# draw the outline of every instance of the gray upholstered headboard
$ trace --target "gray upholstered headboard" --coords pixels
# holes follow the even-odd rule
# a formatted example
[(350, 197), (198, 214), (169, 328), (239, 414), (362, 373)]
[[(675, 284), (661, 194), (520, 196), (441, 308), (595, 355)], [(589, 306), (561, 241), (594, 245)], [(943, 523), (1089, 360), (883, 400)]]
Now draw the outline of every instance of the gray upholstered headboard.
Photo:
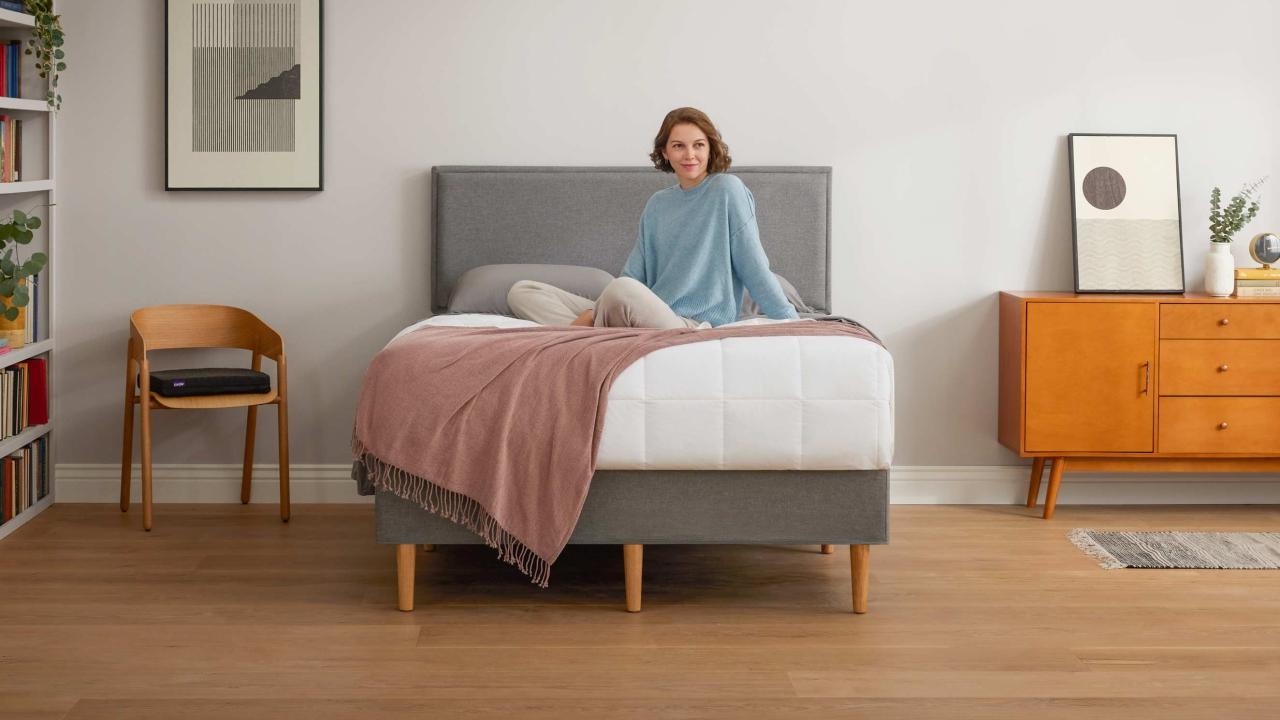
[[(433, 312), (444, 312), (453, 283), (469, 268), (493, 263), (546, 263), (594, 266), (618, 275), (636, 239), (639, 218), (646, 202), (654, 192), (675, 183), (675, 176), (648, 168), (443, 166), (432, 169)], [(827, 167), (745, 167), (732, 170), (754, 194), (761, 239), (774, 271), (794, 283), (806, 303), (823, 312), (830, 310), (830, 196), (831, 168)]]

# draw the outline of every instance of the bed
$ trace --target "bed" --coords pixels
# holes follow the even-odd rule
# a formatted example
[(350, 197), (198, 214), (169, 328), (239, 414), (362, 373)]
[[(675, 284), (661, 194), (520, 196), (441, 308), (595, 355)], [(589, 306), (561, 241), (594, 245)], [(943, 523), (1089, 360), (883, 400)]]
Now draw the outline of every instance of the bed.
[[(775, 336), (714, 340), (665, 348), (642, 358), (617, 377), (609, 393), (597, 467), (570, 543), (623, 545), (626, 609), (640, 611), (643, 546), (647, 544), (802, 544), (849, 545), (853, 612), (867, 610), (870, 546), (888, 542), (888, 484), (893, 445), (893, 369), (891, 356), (878, 344), (852, 338)], [(493, 263), (549, 263), (595, 266), (616, 272), (632, 246), (639, 214), (650, 194), (672, 183), (672, 176), (637, 168), (439, 167), (432, 171), (433, 316), (418, 325), (517, 326), (527, 321), (494, 315), (446, 314), (451, 286), (467, 269)], [(818, 316), (830, 309), (830, 168), (771, 167), (734, 169), (755, 195), (761, 235), (774, 270), (790, 281)], [(414, 554), (418, 545), (480, 543), (479, 536), (385, 490), (375, 497), (376, 541), (397, 546), (400, 610), (413, 609)]]

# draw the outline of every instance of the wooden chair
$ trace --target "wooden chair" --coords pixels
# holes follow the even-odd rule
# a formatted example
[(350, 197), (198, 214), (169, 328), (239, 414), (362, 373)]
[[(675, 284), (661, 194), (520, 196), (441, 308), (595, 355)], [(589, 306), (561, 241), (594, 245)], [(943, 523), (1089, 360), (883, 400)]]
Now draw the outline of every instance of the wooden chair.
[[(284, 523), (290, 518), (289, 498), (286, 359), (281, 336), (250, 312), (239, 308), (215, 305), (164, 305), (139, 309), (131, 315), (127, 357), (120, 509), (127, 513), (130, 502), (134, 404), (140, 405), (143, 526), (148, 532), (152, 527), (151, 414), (152, 409), (198, 409), (247, 407), (247, 422), (241, 492), (242, 504), (250, 501), (257, 407), (272, 403), (278, 406), (280, 513)], [(277, 386), (265, 393), (213, 395), (182, 397), (163, 397), (150, 390), (149, 351), (181, 348), (238, 348), (252, 351), (252, 369), (261, 371), (263, 357), (273, 360), (277, 367)]]

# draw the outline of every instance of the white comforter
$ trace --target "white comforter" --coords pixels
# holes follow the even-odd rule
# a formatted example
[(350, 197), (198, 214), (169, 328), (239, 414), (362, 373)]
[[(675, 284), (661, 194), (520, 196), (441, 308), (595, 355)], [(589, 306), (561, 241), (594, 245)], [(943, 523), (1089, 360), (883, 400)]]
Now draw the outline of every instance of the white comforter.
[[(713, 340), (665, 348), (640, 359), (619, 375), (610, 391), (598, 460), (598, 469), (714, 469), (861, 470), (889, 468), (893, 449), (893, 362), (888, 352), (874, 343), (850, 337), (794, 337), (781, 336)], [(460, 314), (435, 316), (404, 329), (397, 337), (424, 326), (445, 325), (513, 327), (534, 326), (532, 322), (496, 315)], [(757, 319), (734, 324), (759, 324), (777, 321)]]

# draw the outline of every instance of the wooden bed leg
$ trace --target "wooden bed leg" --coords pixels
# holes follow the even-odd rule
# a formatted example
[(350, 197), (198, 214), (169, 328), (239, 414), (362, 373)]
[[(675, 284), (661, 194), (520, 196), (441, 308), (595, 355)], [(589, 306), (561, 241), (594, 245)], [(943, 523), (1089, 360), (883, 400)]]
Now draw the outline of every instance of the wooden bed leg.
[(436, 548), (434, 544), (422, 544), (421, 547), (423, 552), (434, 552)]
[(412, 611), (414, 607), (415, 559), (416, 546), (412, 544), (398, 544), (396, 550), (398, 590), (398, 609), (407, 612)]
[(1034, 458), (1030, 476), (1028, 493), (1026, 507), (1033, 508), (1036, 504), (1038, 500), (1040, 486), (1046, 458), (1041, 457)]
[(834, 553), (834, 544), (821, 544), (821, 553), (828, 555)]
[(640, 612), (642, 608), (642, 582), (643, 544), (623, 544), (626, 606), (627, 611), (633, 613)]
[(866, 614), (868, 606), (869, 574), (869, 563), (870, 545), (862, 544), (860, 545), (849, 545), (850, 551), (852, 582), (853, 613)]
[(1056, 505), (1058, 495), (1063, 474), (1065, 470), (1066, 461), (1064, 457), (1057, 457), (1053, 459), (1048, 488), (1046, 494), (1046, 500), (1044, 510), (1043, 518), (1047, 520), (1052, 519)]

